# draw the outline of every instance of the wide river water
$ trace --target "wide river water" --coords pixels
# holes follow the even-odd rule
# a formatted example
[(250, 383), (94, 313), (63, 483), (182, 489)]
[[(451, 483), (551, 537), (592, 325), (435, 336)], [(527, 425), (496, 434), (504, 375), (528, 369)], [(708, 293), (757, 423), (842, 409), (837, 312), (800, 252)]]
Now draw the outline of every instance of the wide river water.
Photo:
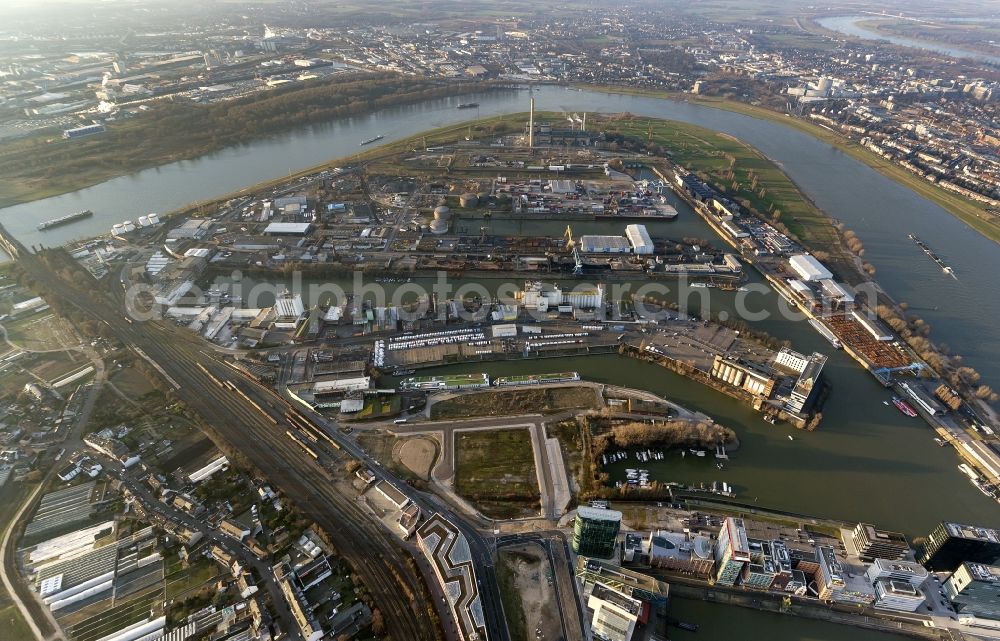
[[(804, 322), (773, 318), (758, 325), (773, 335), (790, 339), (798, 351), (818, 350), (831, 356), (826, 372), (833, 389), (820, 430), (807, 434), (764, 423), (759, 416), (735, 401), (657, 367), (610, 355), (558, 361), (494, 364), (484, 368), (493, 376), (516, 371), (578, 371), (586, 378), (648, 389), (704, 412), (737, 431), (743, 446), (723, 473), (704, 460), (677, 459), (663, 465), (654, 476), (686, 482), (725, 480), (735, 486), (741, 498), (771, 507), (835, 518), (866, 520), (916, 536), (925, 534), (937, 520), (950, 519), (1000, 526), (1000, 506), (981, 495), (957, 469), (957, 454), (933, 444), (931, 428), (882, 404), (889, 395), (851, 359), (832, 348)], [(538, 109), (574, 112), (624, 112), (689, 122), (738, 137), (775, 159), (817, 205), (855, 230), (866, 245), (866, 258), (876, 266), (878, 280), (896, 299), (909, 302), (933, 328), (933, 337), (960, 353), (991, 382), (1000, 382), (1000, 296), (995, 295), (995, 274), (1000, 273), (1000, 249), (937, 206), (825, 143), (779, 123), (683, 102), (543, 86), (534, 92)], [(139, 172), (72, 193), (0, 210), (0, 221), (26, 244), (52, 244), (109, 231), (111, 224), (150, 212), (165, 212), (357, 151), (361, 140), (384, 134), (386, 143), (423, 130), (473, 118), (527, 110), (527, 92), (506, 92), (430, 101), (302, 129), (199, 158)], [(687, 207), (677, 203), (681, 213), (676, 221), (649, 226), (653, 237), (714, 236)], [(786, 638), (859, 638), (852, 630), (797, 620)], [(906, 236), (912, 232), (923, 238), (957, 270), (958, 281), (946, 276)], [(83, 209), (94, 210), (94, 218), (44, 232), (35, 231), (38, 222)], [(734, 608), (726, 616), (743, 624), (742, 630), (760, 628), (760, 639), (772, 627), (769, 616)], [(561, 233), (562, 225), (547, 223), (498, 223), (519, 234)], [(733, 294), (711, 290), (713, 310), (732, 310)], [(608, 224), (576, 225), (575, 232), (610, 230)], [(481, 103), (479, 110), (456, 110), (456, 103), (473, 99)], [(762, 308), (774, 309), (775, 295), (758, 295)]]
[(897, 45), (941, 53), (957, 58), (965, 58), (973, 60), (989, 62), (996, 65), (1000, 63), (1000, 57), (982, 52), (934, 41), (911, 38), (885, 33), (866, 27), (860, 23), (874, 20), (878, 20), (879, 16), (839, 16), (816, 19), (816, 22), (825, 28), (862, 39), (887, 41)]

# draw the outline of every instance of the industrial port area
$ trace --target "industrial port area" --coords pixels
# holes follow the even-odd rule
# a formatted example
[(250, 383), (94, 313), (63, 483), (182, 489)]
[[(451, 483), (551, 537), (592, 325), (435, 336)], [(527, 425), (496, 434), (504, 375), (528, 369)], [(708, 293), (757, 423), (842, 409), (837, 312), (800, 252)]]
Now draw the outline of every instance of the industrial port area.
[[(822, 430), (823, 405), (839, 401), (823, 375), (830, 353), (842, 349), (886, 388), (886, 404), (926, 422), (961, 454), (961, 470), (982, 493), (997, 498), (1000, 445), (975, 405), (942, 380), (874, 313), (878, 293), (846, 283), (796, 241), (724, 196), (712, 184), (666, 159), (614, 153), (604, 144), (599, 113), (556, 125), (531, 106), (522, 132), (434, 147), (416, 147), (294, 178), (181, 216), (145, 215), (59, 253), (30, 254), (5, 234), (6, 248), (46, 270), (53, 263), (112, 285), (114, 325), (137, 336), (135, 371), (166, 380), (165, 393), (177, 399), (197, 381), (259, 424), (252, 433), (284, 461), (292, 481), (256, 477), (208, 441), (164, 439), (156, 420), (137, 434), (124, 425), (88, 435), (59, 468), (60, 488), (45, 492), (12, 558), (46, 617), (76, 640), (192, 638), (214, 627), (310, 639), (386, 628), (389, 608), (339, 576), (358, 570), (358, 549), (340, 551), (333, 526), (306, 507), (283, 516), (308, 468), (380, 544), (410, 553), (449, 635), (462, 639), (552, 638), (655, 639), (700, 627), (669, 614), (674, 593), (853, 624), (862, 610), (866, 627), (930, 638), (992, 636), (996, 602), (982, 596), (997, 582), (1000, 531), (948, 523), (913, 546), (906, 536), (869, 525), (746, 507), (754, 489), (725, 479), (741, 465), (740, 436), (704, 413), (643, 390), (591, 381), (558, 365), (567, 359), (619, 357), (656, 366), (735, 400), (796, 441), (798, 430)], [(804, 352), (685, 300), (774, 291), (826, 341), (827, 353)], [(688, 484), (670, 477), (673, 464), (688, 457), (717, 478)], [(686, 216), (699, 218), (716, 237), (672, 236), (670, 227)], [(548, 569), (537, 600), (527, 596), (531, 569), (540, 562)], [(184, 344), (183, 366), (148, 341)], [(41, 298), (14, 311), (22, 320), (47, 311)], [(38, 399), (63, 398), (56, 387), (33, 386)], [(206, 603), (200, 584), (227, 586)], [(546, 621), (539, 604), (560, 615)], [(492, 450), (502, 466), (481, 456)]]
[[(190, 132), (207, 154), (232, 137), (227, 117), (275, 137), (252, 149), (223, 148), (219, 159), (236, 178), (206, 193), (188, 173), (181, 201), (146, 198), (138, 174), (111, 181), (122, 207), (103, 207), (80, 191), (37, 217), (0, 226), (0, 378), (0, 617), (11, 641), (681, 641), (691, 639), (1000, 641), (1000, 418), (997, 395), (968, 359), (939, 343), (918, 313), (971, 315), (969, 299), (896, 298), (900, 271), (951, 288), (981, 276), (927, 228), (890, 229), (900, 253), (878, 255), (885, 238), (853, 220), (874, 250), (825, 208), (833, 201), (857, 206), (863, 197), (817, 190), (793, 172), (816, 153), (773, 159), (763, 136), (745, 143), (727, 128), (780, 94), (793, 132), (848, 130), (861, 141), (842, 155), (854, 162), (865, 149), (912, 172), (909, 197), (968, 199), (989, 207), (975, 230), (995, 225), (995, 132), (981, 126), (999, 82), (994, 64), (969, 69), (907, 58), (887, 45), (866, 54), (822, 31), (829, 53), (797, 55), (803, 71), (759, 43), (810, 41), (822, 19), (754, 23), (759, 33), (728, 32), (733, 19), (658, 24), (636, 19), (643, 2), (614, 11), (571, 3), (564, 23), (535, 17), (437, 22), (386, 4), (386, 28), (346, 12), (336, 28), (263, 27), (263, 40), (246, 27), (273, 11), (250, 5), (223, 30), (239, 46), (135, 57), (126, 77), (125, 54), (74, 52), (65, 60), (23, 57), (0, 74), (10, 87), (77, 81), (58, 72), (90, 59), (102, 72), (99, 117), (76, 117), (87, 104), (75, 91), (10, 101), (35, 111), (0, 130), (19, 150), (44, 117), (62, 145), (143, 144), (146, 111)], [(911, 138), (952, 139), (940, 119), (958, 112), (978, 134), (952, 149), (908, 146)], [(678, 118), (717, 96), (721, 116), (696, 125)], [(80, 185), (97, 184), (112, 161), (74, 166)], [(899, 94), (830, 76), (865, 69)], [(173, 116), (176, 106), (210, 109), (219, 131), (205, 134), (193, 111)], [(967, 100), (930, 116), (930, 94)], [(130, 29), (115, 48), (162, 39)], [(200, 167), (201, 158), (163, 148), (156, 155)], [(294, 97), (342, 79), (342, 94)], [(315, 129), (282, 139), (285, 118)], [(278, 171), (252, 173), (262, 155), (277, 159)], [(282, 20), (306, 20), (295, 6), (278, 3)], [(684, 90), (660, 116), (662, 89)], [(962, 74), (948, 81), (922, 77), (921, 64), (937, 73)], [(51, 191), (25, 181), (17, 196)], [(53, 77), (21, 78), (30, 65)], [(589, 93), (610, 82), (620, 94)]]

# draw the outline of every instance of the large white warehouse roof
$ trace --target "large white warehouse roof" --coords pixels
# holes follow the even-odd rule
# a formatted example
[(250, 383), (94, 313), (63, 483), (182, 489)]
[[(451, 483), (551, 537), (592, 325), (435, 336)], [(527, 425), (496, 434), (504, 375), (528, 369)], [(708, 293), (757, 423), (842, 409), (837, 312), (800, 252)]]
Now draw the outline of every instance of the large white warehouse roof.
[(830, 271), (813, 256), (806, 254), (793, 255), (789, 260), (790, 266), (801, 279), (807, 281), (831, 279), (832, 275)]
[(635, 224), (631, 224), (626, 227), (626, 236), (633, 249), (635, 254), (652, 254), (654, 249), (654, 245), (648, 232), (645, 225)]

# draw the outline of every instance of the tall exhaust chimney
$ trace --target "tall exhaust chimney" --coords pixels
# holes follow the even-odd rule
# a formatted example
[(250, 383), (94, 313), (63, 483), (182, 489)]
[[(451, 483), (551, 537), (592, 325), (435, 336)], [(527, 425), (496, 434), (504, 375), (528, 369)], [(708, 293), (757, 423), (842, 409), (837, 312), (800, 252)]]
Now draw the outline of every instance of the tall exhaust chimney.
[(581, 128), (582, 131), (586, 131), (586, 122), (587, 114), (585, 111), (583, 114), (583, 118)]
[(535, 104), (534, 97), (530, 97), (529, 117), (529, 121), (528, 144), (529, 148), (533, 148), (534, 132), (534, 106)]

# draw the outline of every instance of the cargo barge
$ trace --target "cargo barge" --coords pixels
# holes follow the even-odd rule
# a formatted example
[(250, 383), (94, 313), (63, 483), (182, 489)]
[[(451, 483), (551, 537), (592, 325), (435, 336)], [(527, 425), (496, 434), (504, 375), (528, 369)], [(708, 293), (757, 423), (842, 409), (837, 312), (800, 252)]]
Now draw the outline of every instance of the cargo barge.
[(843, 345), (833, 332), (828, 329), (822, 322), (814, 318), (808, 320), (808, 322), (819, 334), (829, 341), (834, 348), (841, 349)]
[(929, 257), (941, 268), (943, 272), (957, 279), (956, 275), (953, 268), (945, 263), (929, 246), (913, 234), (909, 234), (909, 238)]
[(375, 137), (362, 141), (359, 146), (363, 146), (371, 144), (380, 140), (384, 138), (383, 134)]
[(89, 210), (82, 211), (57, 218), (40, 223), (36, 228), (40, 231), (67, 224), (86, 218), (93, 216), (93, 212)]
[(466, 109), (475, 108), (479, 107), (479, 103), (475, 102), (471, 102), (473, 103), (462, 103), (457, 106), (458, 109)]

